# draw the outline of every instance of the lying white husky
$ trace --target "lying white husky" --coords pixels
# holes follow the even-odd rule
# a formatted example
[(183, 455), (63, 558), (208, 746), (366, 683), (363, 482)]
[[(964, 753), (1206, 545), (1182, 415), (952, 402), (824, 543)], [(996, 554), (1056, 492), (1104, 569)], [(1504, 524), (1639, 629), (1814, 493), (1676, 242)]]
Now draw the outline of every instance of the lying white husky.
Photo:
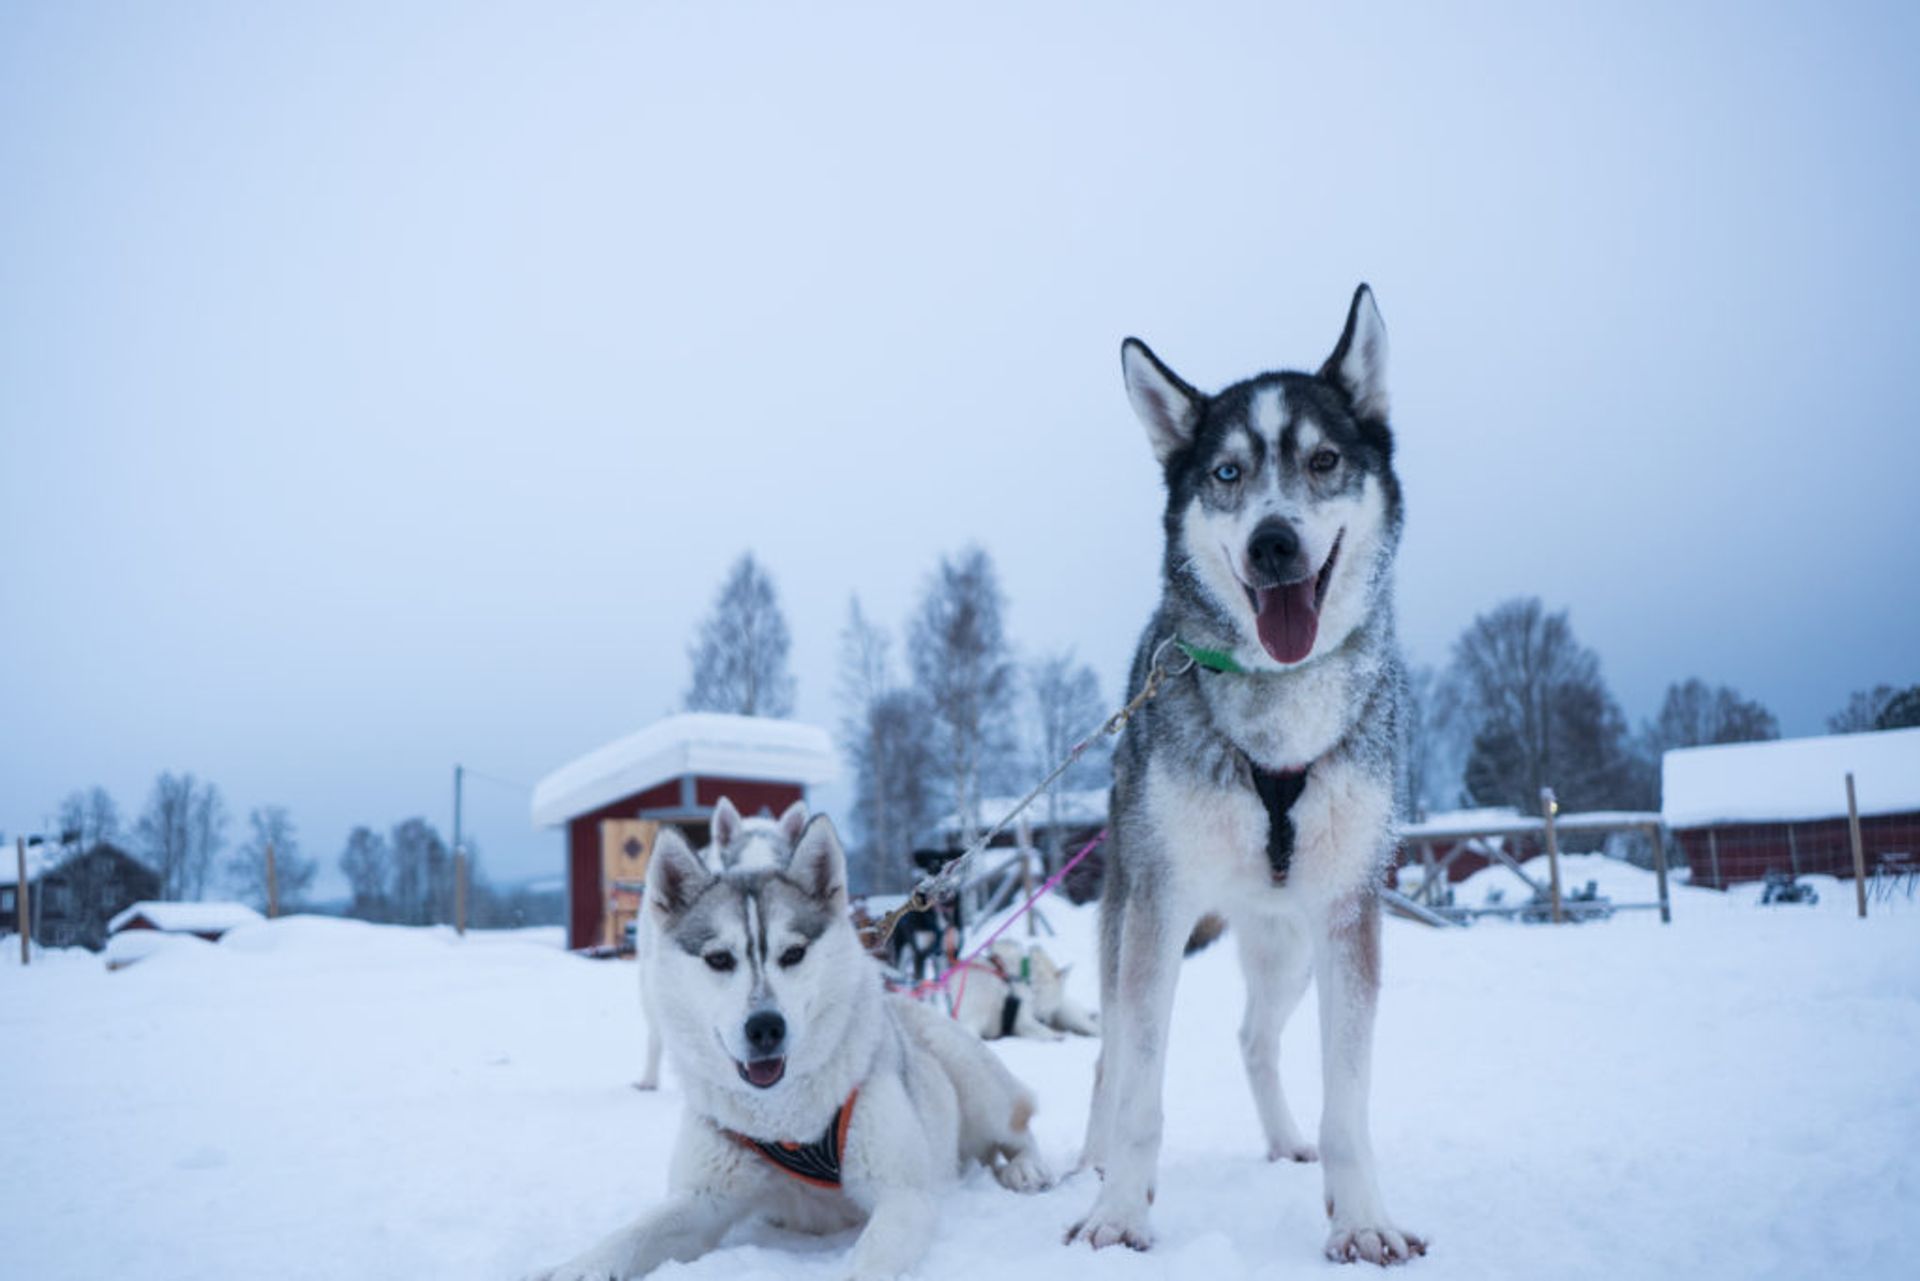
[(972, 1161), (989, 1166), (1003, 1185), (1018, 1191), (1037, 1191), (1050, 1181), (1028, 1129), (1033, 1097), (975, 1037), (937, 1013), (884, 991), (877, 965), (861, 948), (847, 911), (845, 856), (830, 821), (819, 816), (808, 824), (785, 867), (710, 868), (672, 828), (661, 832), (648, 873), (646, 911), (656, 935), (646, 962), (666, 1053), (686, 1091), (686, 1107), (671, 1166), (669, 1200), (573, 1261), (540, 1275), (550, 1281), (638, 1277), (669, 1260), (690, 1260), (712, 1249), (733, 1225), (756, 1217), (799, 1231), (835, 1231), (865, 1223), (850, 1258), (853, 1277), (894, 1277), (919, 1262), (936, 1226), (938, 1194)]

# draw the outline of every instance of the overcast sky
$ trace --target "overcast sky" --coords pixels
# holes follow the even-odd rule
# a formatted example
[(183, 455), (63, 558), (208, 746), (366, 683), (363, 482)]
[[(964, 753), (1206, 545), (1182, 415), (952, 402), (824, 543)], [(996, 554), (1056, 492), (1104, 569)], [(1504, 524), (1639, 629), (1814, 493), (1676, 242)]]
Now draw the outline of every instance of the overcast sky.
[[(1002, 570), (1012, 634), (1027, 653), (1074, 645), (1113, 695), (1158, 586), (1159, 478), (1121, 390), (1118, 341), (1135, 332), (1202, 388), (1326, 355), (1355, 281), (1372, 281), (1393, 340), (1392, 386), (1409, 516), (1399, 575), (1403, 640), (1414, 659), (1436, 663), (1473, 614), (1521, 592), (1568, 609), (1636, 724), (1671, 680), (1699, 674), (1766, 701), (1790, 733), (1814, 732), (1855, 687), (1920, 681), (1920, 396), (1913, 376), (1920, 261), (1920, 6), (1614, 3), (1589, 6), (931, 6), (6, 4), (0, 23), (0, 831), (34, 831), (68, 789), (104, 783), (131, 819), (160, 769), (192, 770), (222, 786), (238, 830), (249, 806), (286, 803), (328, 876), (349, 826), (424, 814), (446, 830), (454, 761), (521, 784), (675, 707), (687, 681), (685, 644), (729, 560), (750, 547), (771, 566), (792, 622), (800, 715), (831, 724), (834, 646), (850, 593), (897, 626), (938, 554), (980, 540)], [(475, 780), (468, 820), (496, 877), (558, 870), (558, 841), (529, 830), (523, 790)]]

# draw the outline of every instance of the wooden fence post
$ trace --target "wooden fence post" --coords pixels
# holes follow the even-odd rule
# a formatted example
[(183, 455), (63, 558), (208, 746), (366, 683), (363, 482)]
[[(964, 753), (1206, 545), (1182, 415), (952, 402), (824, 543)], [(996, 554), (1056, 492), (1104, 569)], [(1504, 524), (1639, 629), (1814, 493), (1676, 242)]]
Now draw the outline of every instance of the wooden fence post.
[(1863, 920), (1867, 914), (1864, 850), (1857, 806), (1854, 774), (1849, 771), (1846, 775), (1850, 836), (1855, 879), (1858, 916)]
[(267, 915), (270, 920), (278, 917), (277, 877), (274, 842), (270, 838), (265, 845), (265, 880)]
[(28, 931), (29, 914), (28, 909), (29, 886), (26, 872), (25, 843), (24, 837), (16, 837), (17, 866), (16, 901), (17, 926), (20, 937), (21, 963), (24, 968), (30, 963), (30, 941)]
[(1671, 923), (1667, 860), (1664, 841), (1664, 830), (1660, 824), (1651, 824), (1647, 830), (1652, 841), (1662, 924)]
[(465, 932), (467, 922), (468, 882), (467, 860), (463, 851), (456, 850), (454, 857), (455, 861), (455, 921), (457, 934), (463, 936)]
[(1563, 922), (1562, 891), (1557, 845), (1557, 830), (1556, 826), (1557, 800), (1551, 788), (1541, 788), (1541, 800), (1545, 823), (1545, 835), (1550, 867), (1551, 920), (1556, 925)]

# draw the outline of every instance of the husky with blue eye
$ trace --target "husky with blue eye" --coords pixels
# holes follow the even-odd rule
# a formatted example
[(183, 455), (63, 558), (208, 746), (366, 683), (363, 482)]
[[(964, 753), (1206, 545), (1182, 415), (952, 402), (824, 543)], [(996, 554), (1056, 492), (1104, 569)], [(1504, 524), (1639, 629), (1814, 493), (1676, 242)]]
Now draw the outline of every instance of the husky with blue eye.
[(670, 1169), (670, 1199), (570, 1263), (539, 1275), (547, 1281), (638, 1278), (669, 1260), (690, 1260), (712, 1250), (734, 1225), (757, 1218), (799, 1231), (832, 1232), (862, 1225), (849, 1264), (855, 1278), (892, 1278), (918, 1264), (936, 1229), (938, 1196), (969, 1164), (985, 1164), (1008, 1189), (1036, 1192), (1050, 1181), (1029, 1128), (1035, 1101), (986, 1046), (950, 1019), (885, 989), (878, 963), (864, 951), (849, 917), (844, 852), (829, 819), (811, 819), (783, 864), (707, 862), (673, 828), (661, 831), (649, 866), (645, 912), (655, 936), (645, 964), (664, 1046), (687, 1101)]
[[(1168, 1029), (1183, 951), (1229, 925), (1236, 936), (1248, 997), (1239, 1042), (1270, 1159), (1323, 1162), (1329, 1258), (1394, 1264), (1426, 1252), (1425, 1243), (1390, 1218), (1377, 1180), (1368, 1122), (1370, 1058), (1380, 964), (1380, 884), (1395, 847), (1398, 709), (1403, 676), (1394, 638), (1392, 568), (1403, 516), (1388, 418), (1386, 334), (1369, 288), (1359, 287), (1334, 351), (1316, 372), (1263, 373), (1208, 396), (1185, 382), (1135, 338), (1122, 345), (1124, 383), (1165, 479), (1163, 591), (1134, 659), (1130, 687), (1140, 689), (1157, 663), (1167, 674), (1158, 693), (1130, 722), (1116, 751), (1101, 919), (1101, 1021), (1103, 1033), (1083, 1162), (1104, 1173), (1096, 1201), (1068, 1238), (1146, 1249), (1160, 1143)], [(1317, 1149), (1303, 1137), (1287, 1106), (1278, 1075), (1280, 1029), (1317, 974), (1324, 1099)]]

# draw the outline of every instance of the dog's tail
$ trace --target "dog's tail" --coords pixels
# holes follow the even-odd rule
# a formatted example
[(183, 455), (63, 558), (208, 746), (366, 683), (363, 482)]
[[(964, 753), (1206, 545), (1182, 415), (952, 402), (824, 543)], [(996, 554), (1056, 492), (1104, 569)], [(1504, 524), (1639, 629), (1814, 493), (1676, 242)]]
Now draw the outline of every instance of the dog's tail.
[(1185, 956), (1191, 956), (1203, 950), (1219, 939), (1226, 931), (1228, 927), (1225, 919), (1217, 914), (1208, 914), (1199, 921), (1187, 940), (1184, 951)]

